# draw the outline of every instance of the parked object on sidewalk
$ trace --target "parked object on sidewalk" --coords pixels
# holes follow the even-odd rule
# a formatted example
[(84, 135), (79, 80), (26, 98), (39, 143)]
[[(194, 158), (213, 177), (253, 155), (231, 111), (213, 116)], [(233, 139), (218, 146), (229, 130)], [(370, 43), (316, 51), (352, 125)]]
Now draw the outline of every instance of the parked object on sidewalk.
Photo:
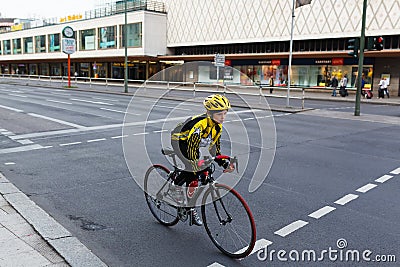
[(341, 87), (339, 92), (342, 97), (344, 97), (348, 96), (348, 92), (346, 88), (345, 87)]
[(371, 99), (373, 96), (373, 94), (371, 90), (363, 90), (364, 92), (364, 97), (368, 99)]

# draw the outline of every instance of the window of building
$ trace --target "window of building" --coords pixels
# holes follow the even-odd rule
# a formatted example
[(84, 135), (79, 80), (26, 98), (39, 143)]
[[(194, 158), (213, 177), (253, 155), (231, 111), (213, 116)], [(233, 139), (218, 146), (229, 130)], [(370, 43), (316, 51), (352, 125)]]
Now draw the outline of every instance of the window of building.
[(81, 30), (80, 33), (80, 50), (94, 50), (95, 48), (95, 36), (96, 34), (95, 29), (88, 29), (86, 30)]
[[(135, 24), (131, 24), (127, 25), (127, 46), (130, 47), (141, 47), (142, 45), (142, 23), (133, 23)], [(125, 41), (124, 35), (125, 34), (121, 34), (122, 37), (121, 47), (124, 47)], [(122, 25), (121, 28), (121, 33), (125, 32), (124, 31), (124, 29), (125, 25)]]
[(102, 27), (98, 29), (98, 33), (99, 39), (98, 44), (99, 42), (99, 49), (116, 48), (116, 26), (111, 26), (107, 27)]
[(49, 42), (48, 44), (49, 48), (49, 52), (57, 52), (61, 51), (60, 46), (60, 34), (50, 34), (49, 37)]
[(45, 53), (46, 51), (46, 37), (45, 35), (35, 36), (35, 52), (38, 53)]
[(15, 39), (12, 40), (13, 44), (13, 54), (20, 54), (22, 53), (21, 44), (21, 39), (19, 38)]
[(4, 54), (1, 52), (3, 52), (2, 49), (2, 42), (0, 42), (0, 55)]
[(11, 54), (11, 44), (10, 40), (3, 40), (3, 53), (4, 55), (8, 55)]
[(33, 53), (33, 37), (26, 37), (28, 38), (23, 38), (24, 48), (24, 53), (29, 54)]

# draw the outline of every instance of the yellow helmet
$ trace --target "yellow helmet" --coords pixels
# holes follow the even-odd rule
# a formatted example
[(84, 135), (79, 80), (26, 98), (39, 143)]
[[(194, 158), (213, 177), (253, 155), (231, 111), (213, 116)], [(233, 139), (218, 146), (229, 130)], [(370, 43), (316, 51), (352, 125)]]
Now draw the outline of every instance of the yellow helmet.
[(224, 96), (217, 94), (213, 94), (204, 99), (203, 104), (206, 109), (210, 111), (218, 111), (227, 110), (232, 107), (231, 106), (229, 100)]

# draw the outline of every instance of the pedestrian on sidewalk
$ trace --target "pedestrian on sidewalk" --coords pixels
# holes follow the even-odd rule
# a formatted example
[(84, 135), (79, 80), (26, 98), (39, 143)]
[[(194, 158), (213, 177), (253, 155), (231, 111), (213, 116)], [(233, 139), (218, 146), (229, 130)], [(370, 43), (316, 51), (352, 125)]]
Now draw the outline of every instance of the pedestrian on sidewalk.
[(272, 94), (273, 93), (274, 79), (272, 75), (271, 76), (269, 80), (270, 94)]
[(378, 94), (378, 99), (383, 99), (385, 94), (389, 97), (388, 91), (387, 88), (387, 82), (385, 77), (382, 77), (378, 85), (379, 85)]
[(339, 83), (335, 75), (333, 75), (331, 80), (330, 85), (332, 88), (332, 96), (336, 97), (337, 93), (336, 95), (337, 86), (338, 88), (338, 83)]
[(345, 74), (341, 80), (340, 83), (340, 95), (343, 97), (348, 96), (348, 93), (346, 88), (347, 86), (348, 81), (347, 76), (347, 74)]

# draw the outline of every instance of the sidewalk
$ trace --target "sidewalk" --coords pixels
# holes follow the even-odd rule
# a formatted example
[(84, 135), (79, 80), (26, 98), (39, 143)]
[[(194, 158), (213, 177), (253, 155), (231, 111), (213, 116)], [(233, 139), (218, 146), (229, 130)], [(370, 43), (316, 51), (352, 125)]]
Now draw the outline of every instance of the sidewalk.
[(0, 267), (39, 267), (43, 266), (50, 267), (84, 266), (91, 267), (95, 267), (107, 266), (76, 238), (32, 201), (23, 193), (11, 183), (0, 173)]
[[(51, 217), (11, 183), (0, 172), (0, 267), (27, 266), (31, 267), (48, 266), (91, 266), (101, 267), (107, 265), (103, 262), (67, 230)], [(330, 101), (336, 101), (355, 102), (355, 95), (352, 91), (348, 97), (331, 97), (331, 91), (307, 90), (304, 93), (300, 90), (293, 89), (290, 93), (291, 98), (296, 99)], [(67, 90), (91, 91), (95, 92), (133, 95), (135, 86), (130, 86), (128, 93), (124, 93), (124, 86), (91, 85), (85, 84), (76, 84), (77, 88), (72, 88)], [(391, 98), (377, 99), (361, 99), (361, 103), (384, 105), (400, 105), (400, 97), (392, 96)], [(282, 88), (274, 89), (273, 94), (269, 94), (269, 90), (264, 89), (262, 93), (266, 98), (287, 98), (287, 91)], [(260, 96), (260, 89), (242, 89), (236, 88), (235, 93), (251, 96)], [(58, 89), (65, 89), (61, 83), (33, 83), (28, 84), (34, 86), (48, 87)], [(282, 106), (274, 107), (283, 111), (301, 112), (301, 109)], [(195, 92), (214, 92), (215, 88), (205, 87), (198, 87)], [(144, 95), (152, 97), (149, 89)], [(21, 84), (14, 81), (6, 83)], [(175, 95), (168, 97), (178, 99)], [(222, 93), (221, 87), (217, 92)], [(29, 85), (24, 81), (23, 85)], [(258, 103), (253, 103), (256, 107)]]

